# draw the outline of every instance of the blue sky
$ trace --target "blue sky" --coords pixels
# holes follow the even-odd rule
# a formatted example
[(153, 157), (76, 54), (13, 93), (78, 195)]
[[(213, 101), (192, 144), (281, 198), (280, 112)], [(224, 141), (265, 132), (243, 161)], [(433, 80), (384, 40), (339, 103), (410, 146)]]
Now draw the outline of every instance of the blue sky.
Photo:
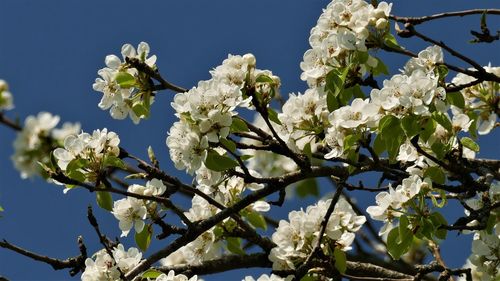
[[(0, 39), (0, 78), (8, 81), (15, 98), (16, 109), (8, 113), (9, 117), (23, 119), (28, 115), (46, 111), (59, 115), (62, 121), (80, 121), (85, 132), (106, 127), (119, 134), (124, 148), (144, 158), (148, 144), (153, 147), (164, 169), (188, 181), (184, 173), (175, 170), (169, 159), (165, 141), (167, 132), (174, 120), (173, 111), (170, 106), (173, 95), (170, 91), (160, 93), (152, 109), (152, 117), (135, 127), (130, 120), (116, 121), (97, 107), (101, 94), (92, 90), (92, 84), (107, 54), (118, 54), (122, 44), (147, 41), (158, 58), (157, 64), (161, 72), (168, 80), (188, 88), (209, 77), (208, 71), (219, 64), (229, 54), (242, 54), (250, 52), (256, 56), (258, 68), (271, 70), (282, 79), (282, 94), (306, 90), (307, 85), (299, 79), (300, 73), (299, 65), (304, 51), (308, 49), (307, 37), (327, 1), (279, 1), (275, 0), (237, 1), (224, 0), (214, 1), (55, 1), (0, 1)], [(0, 126), (0, 203), (6, 210), (0, 222), (0, 237), (26, 248), (50, 256), (64, 258), (78, 254), (75, 237), (82, 235), (91, 254), (100, 248), (95, 234), (86, 220), (86, 209), (89, 203), (94, 204), (94, 195), (82, 190), (74, 190), (64, 195), (60, 187), (49, 185), (39, 179), (21, 180), (10, 162), (14, 133)], [(487, 45), (473, 45), (465, 43), (470, 37), (469, 28), (480, 29), (478, 16), (455, 21), (443, 20), (422, 27), (421, 31), (446, 42), (474, 58), (481, 64), (499, 65), (498, 43)], [(12, 280), (70, 280), (67, 271), (54, 271), (48, 266), (0, 249), (0, 274)], [(396, 15), (414, 16), (446, 11), (473, 8), (500, 8), (494, 1), (395, 1), (393, 10)], [(459, 236), (457, 241), (443, 244), (444, 256), (451, 266), (461, 266), (470, 250), (468, 237)], [(111, 215), (95, 208), (95, 212), (104, 231), (111, 237), (119, 236), (118, 222)], [(482, 141), (481, 157), (499, 158), (500, 154), (494, 146), (499, 134), (493, 134)], [(397, 55), (383, 55), (394, 74), (407, 59)], [(399, 39), (402, 44), (417, 52), (428, 45), (419, 41)], [(312, 201), (292, 201), (287, 208), (297, 209)], [(356, 194), (361, 202), (373, 202), (373, 195)], [(490, 17), (489, 23), (491, 28), (500, 26), (500, 20)], [(240, 280), (245, 275), (233, 274), (224, 275), (231, 280)], [(124, 240), (129, 247), (133, 244), (133, 238)], [(205, 280), (217, 280), (222, 277), (208, 276)], [(445, 53), (450, 62), (462, 65)], [(160, 248), (163, 241), (152, 246)]]

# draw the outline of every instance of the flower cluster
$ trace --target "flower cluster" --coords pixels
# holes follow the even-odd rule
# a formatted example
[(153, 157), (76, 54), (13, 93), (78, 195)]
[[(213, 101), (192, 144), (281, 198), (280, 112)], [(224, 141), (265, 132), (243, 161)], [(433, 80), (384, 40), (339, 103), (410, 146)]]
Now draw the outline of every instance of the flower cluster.
[(195, 275), (190, 278), (182, 274), (178, 274), (177, 276), (173, 270), (170, 270), (168, 274), (162, 274), (157, 277), (156, 277), (155, 281), (202, 281), (202, 279), (198, 279), (197, 275)]
[[(122, 232), (121, 236), (127, 236), (133, 226), (136, 233), (141, 233), (145, 225), (144, 221), (147, 217), (149, 212), (154, 212), (156, 209), (156, 203), (149, 200), (140, 199), (128, 196), (127, 198), (121, 199), (114, 202), (112, 213), (119, 222), (119, 227)], [(146, 196), (161, 196), (166, 191), (166, 187), (161, 180), (153, 179), (146, 182), (146, 186), (135, 184), (128, 187), (128, 192)]]
[[(236, 107), (251, 107), (251, 97), (247, 96), (246, 91), (249, 87), (260, 94), (261, 98), (276, 92), (279, 85), (279, 78), (275, 76), (269, 71), (255, 69), (256, 58), (250, 53), (243, 56), (229, 56), (222, 64), (210, 72), (212, 79), (205, 81), (201, 81), (198, 85), (187, 92), (176, 94), (172, 107), (176, 110), (176, 115), (180, 120), (171, 127), (166, 143), (169, 149), (171, 158), (178, 169), (185, 169), (191, 174), (200, 168), (202, 163), (205, 159), (209, 143), (218, 143), (220, 138), (226, 138), (229, 134), (233, 116), (237, 115)], [(267, 77), (271, 82), (267, 80), (261, 77)]]
[(149, 108), (153, 100), (152, 96), (153, 90), (150, 84), (149, 77), (128, 64), (125, 60), (128, 58), (137, 59), (152, 69), (156, 69), (156, 56), (154, 55), (149, 57), (150, 48), (148, 44), (144, 42), (140, 42), (136, 50), (131, 44), (123, 44), (121, 51), (123, 62), (115, 55), (110, 55), (106, 56), (105, 61), (106, 67), (97, 71), (100, 78), (96, 78), (93, 88), (96, 91), (102, 92), (103, 96), (98, 106), (104, 110), (110, 109), (111, 118), (122, 120), (129, 116), (134, 123), (138, 124), (140, 119), (148, 117), (149, 112)]
[(327, 108), (326, 99), (326, 93), (320, 88), (307, 89), (304, 94), (295, 95), (291, 94), (283, 106), (282, 111), (278, 116), (282, 124), (280, 128), (280, 134), (289, 147), (295, 150), (303, 150), (305, 145), (309, 143), (313, 152), (316, 148), (318, 140), (318, 136), (324, 135), (324, 129), (329, 126), (328, 119), (329, 112)]
[[(269, 151), (263, 150), (248, 150), (254, 155), (247, 160), (247, 165), (248, 169), (258, 172), (261, 176), (266, 177), (277, 177), (289, 172), (296, 171), (298, 168), (296, 164), (289, 158)], [(260, 115), (256, 115), (253, 124), (255, 127), (260, 128), (266, 133), (271, 134), (270, 130), (264, 120)], [(262, 145), (262, 142), (260, 141), (248, 138), (243, 138), (242, 142), (249, 145)], [(289, 146), (291, 145), (289, 141)]]
[(274, 274), (271, 274), (269, 277), (267, 274), (263, 274), (256, 280), (254, 278), (250, 276), (247, 276), (241, 281), (289, 281), (293, 279), (293, 276), (291, 275), (285, 278), (283, 278)]
[[(434, 46), (421, 51), (417, 58), (412, 58), (407, 64), (402, 74), (395, 75), (389, 80), (385, 80), (382, 89), (372, 89), (369, 99), (355, 98), (350, 105), (339, 108), (330, 113), (328, 119), (331, 126), (326, 130), (325, 141), (331, 151), (324, 157), (328, 158), (339, 157), (345, 154), (345, 138), (349, 135), (359, 135), (365, 132), (375, 132), (381, 119), (385, 116), (393, 116), (399, 119), (409, 115), (429, 117), (435, 108), (446, 107), (442, 101), (445, 97), (445, 89), (439, 86), (440, 77), (436, 65), (442, 61), (442, 50), (438, 47)], [(458, 131), (466, 128), (467, 121), (461, 117), (454, 120)]]
[(117, 158), (120, 151), (119, 146), (120, 140), (117, 134), (113, 132), (109, 132), (105, 127), (103, 130), (94, 130), (92, 135), (83, 132), (78, 135), (74, 134), (67, 136), (64, 140), (64, 148), (58, 148), (54, 150), (53, 154), (57, 161), (59, 168), (70, 178), (83, 182), (88, 181), (92, 182), (97, 180), (103, 168), (107, 166), (115, 166), (117, 163), (122, 161)]
[(497, 277), (500, 276), (500, 231), (497, 224), (496, 233), (494, 230), (491, 234), (486, 231), (480, 231), (475, 233), (472, 243), (472, 253), (470, 257), (469, 256), (469, 261), (476, 267), (475, 270), (481, 273), (481, 281), (492, 280), (496, 280)]
[[(281, 220), (276, 231), (272, 236), (272, 241), (278, 245), (270, 251), (269, 259), (273, 262), (273, 270), (285, 270), (294, 269), (304, 261), (310, 253), (319, 238), (321, 223), (331, 202), (331, 199), (325, 201), (321, 200), (315, 205), (307, 207), (306, 211), (293, 211), (289, 213), (289, 221)], [(348, 202), (341, 197), (336, 204), (333, 212), (329, 218), (321, 245), (323, 252), (328, 255), (332, 254), (333, 249), (337, 247), (341, 250), (349, 250), (351, 245), (354, 240), (356, 231), (359, 230), (366, 220), (365, 216), (357, 216)]]
[(333, 1), (328, 5), (319, 18), (316, 26), (312, 28), (309, 42), (312, 48), (306, 51), (300, 66), (303, 71), (301, 75), (301, 79), (307, 82), (310, 87), (314, 87), (324, 85), (326, 75), (334, 68), (345, 67), (356, 61), (360, 66), (361, 74), (377, 66), (378, 61), (367, 53), (369, 46), (374, 44), (376, 47), (377, 38), (383, 38), (388, 31), (388, 18), (392, 4), (388, 4), (384, 2), (380, 2), (376, 8), (362, 0), (340, 0)]
[(126, 273), (140, 263), (143, 254), (137, 249), (132, 247), (125, 251), (124, 246), (120, 244), (112, 250), (112, 256), (109, 255), (105, 249), (103, 249), (95, 253), (92, 258), (87, 258), (85, 262), (85, 270), (81, 277), (81, 281), (113, 281), (120, 280), (120, 272), (124, 274)]
[(69, 135), (77, 133), (80, 129), (80, 123), (64, 123), (62, 128), (56, 128), (60, 118), (47, 112), (41, 112), (36, 116), (28, 116), (25, 121), (23, 129), (18, 134), (13, 144), (15, 151), (11, 158), (17, 170), (19, 170), (22, 178), (27, 178), (39, 174), (41, 171), (40, 163), (47, 165), (50, 161), (49, 157), (52, 150), (62, 145), (63, 140)]
[(0, 79), (0, 111), (3, 110), (9, 110), (14, 108), (12, 94), (10, 93), (8, 85), (6, 81)]
[[(215, 233), (215, 226), (199, 236), (193, 241), (182, 247), (165, 258), (161, 260), (161, 264), (165, 266), (169, 266), (183, 264), (196, 264), (208, 260), (212, 260), (220, 257), (222, 253), (222, 243)], [(185, 214), (188, 219), (194, 222), (209, 218), (218, 213), (219, 209), (212, 205), (200, 196), (195, 195), (192, 200), (192, 206)]]
[[(459, 104), (456, 105), (462, 107), (460, 111), (477, 120), (477, 124), (475, 126), (479, 135), (486, 135), (494, 128), (497, 121), (497, 115), (495, 111), (498, 106), (496, 97), (498, 97), (500, 89), (500, 83), (490, 81), (486, 81), (464, 89), (459, 92), (462, 94), (464, 100), (463, 105)], [(457, 86), (464, 85), (474, 81), (476, 79), (460, 72), (456, 77), (453, 78), (451, 84)], [(500, 67), (485, 66), (484, 71), (500, 76)]]
[(432, 186), (432, 182), (427, 178), (423, 179), (417, 175), (413, 175), (401, 181), (403, 182), (395, 188), (389, 185), (389, 192), (380, 192), (376, 197), (377, 206), (369, 206), (367, 209), (367, 213), (375, 220), (384, 221), (385, 225), (380, 229), (379, 235), (382, 235), (392, 229), (392, 222), (394, 218), (399, 217), (402, 213), (402, 209), (407, 208), (407, 203), (418, 194), (419, 194), (422, 189), (427, 189)]

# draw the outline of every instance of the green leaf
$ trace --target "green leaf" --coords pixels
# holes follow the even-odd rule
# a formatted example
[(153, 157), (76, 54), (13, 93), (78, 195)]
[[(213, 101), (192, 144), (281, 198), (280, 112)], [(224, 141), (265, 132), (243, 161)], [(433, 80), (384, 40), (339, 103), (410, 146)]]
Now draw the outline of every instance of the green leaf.
[(444, 65), (437, 65), (437, 70), (439, 77), (439, 79), (443, 79), (447, 76), (448, 72), (449, 72), (447, 67)]
[(327, 107), (329, 112), (332, 112), (339, 108), (340, 106), (339, 102), (337, 98), (332, 92), (328, 91), (327, 94)]
[(312, 159), (312, 152), (311, 145), (310, 143), (307, 143), (304, 145), (303, 152), (309, 159)]
[(401, 241), (401, 237), (404, 237), (408, 231), (409, 221), (407, 217), (407, 216), (404, 215), (399, 218), (400, 223), (399, 226), (399, 241)]
[(337, 270), (341, 273), (345, 273), (345, 272), (347, 268), (347, 260), (346, 253), (340, 249), (336, 247), (334, 250), (335, 263), (334, 265)]
[(402, 48), (398, 43), (395, 37), (390, 33), (386, 33), (383, 39), (386, 46), (387, 46), (393, 49), (402, 49)]
[(468, 148), (474, 151), (475, 152), (479, 152), (480, 148), (478, 144), (475, 141), (468, 137), (462, 137), (460, 140), (460, 141), (463, 146)]
[(149, 109), (141, 103), (139, 102), (133, 105), (132, 109), (136, 116), (137, 115), (140, 119), (141, 117), (145, 118), (149, 117)]
[(126, 167), (122, 159), (119, 158), (114, 156), (108, 155), (105, 158), (104, 162), (104, 166), (109, 167), (113, 167), (122, 168), (122, 169)]
[(66, 168), (66, 172), (69, 173), (76, 171), (89, 165), (90, 162), (88, 160), (84, 159), (76, 158), (78, 159), (73, 159), (73, 160), (69, 162)]
[(112, 197), (110, 193), (106, 191), (97, 191), (96, 194), (96, 199), (98, 206), (106, 210), (111, 211), (113, 210), (113, 201)]
[(344, 151), (348, 151), (352, 148), (357, 147), (357, 144), (360, 138), (359, 134), (354, 134), (350, 135), (347, 135), (344, 139)]
[(253, 155), (241, 155), (240, 158), (242, 161), (245, 161), (255, 156)]
[(393, 228), (389, 233), (387, 239), (387, 247), (389, 253), (393, 259), (397, 260), (410, 249), (413, 239), (413, 235), (412, 230), (408, 229), (404, 232), (404, 236), (400, 237), (400, 228)]
[(233, 141), (225, 139), (226, 138), (220, 138), (220, 143), (226, 148), (233, 153), (235, 153), (236, 149), (236, 145)]
[(231, 128), (231, 132), (248, 132), (249, 130), (249, 129), (245, 122), (242, 120), (236, 117), (233, 117), (232, 120)]
[(298, 182), (295, 191), (296, 193), (301, 199), (310, 195), (315, 197), (319, 196), (319, 189), (316, 178), (309, 178)]
[(344, 87), (344, 81), (342, 78), (342, 74), (338, 72), (338, 69), (334, 69), (328, 73), (326, 77), (326, 82), (325, 89), (330, 92), (336, 97)]
[(430, 137), (430, 136), (434, 134), (436, 129), (437, 124), (436, 123), (432, 118), (428, 118), (424, 123), (423, 125), (423, 129), (420, 134), (419, 136), (425, 143)]
[(419, 133), (421, 129), (419, 122), (419, 117), (414, 115), (408, 115), (404, 117), (403, 117), (401, 121), (401, 125), (405, 133), (408, 138), (411, 138)]
[(390, 159), (393, 160), (395, 159), (399, 151), (401, 145), (405, 139), (405, 135), (401, 125), (401, 121), (395, 116), (387, 115), (380, 120), (379, 125), (379, 131), (380, 131), (379, 135), (384, 143), (388, 153)]
[(86, 175), (81, 172), (77, 170), (73, 170), (71, 171), (66, 173), (66, 174), (69, 178), (79, 182), (85, 182), (86, 180)]
[(143, 229), (140, 233), (135, 233), (135, 241), (138, 247), (144, 252), (149, 248), (151, 242), (152, 234), (152, 229), (151, 225), (145, 225)]
[(388, 75), (389, 73), (388, 69), (384, 62), (380, 59), (379, 58), (375, 58), (377, 61), (377, 66), (374, 68), (373, 68), (372, 72), (374, 76), (377, 76), (381, 74)]
[(251, 225), (257, 228), (260, 228), (266, 230), (267, 228), (267, 224), (263, 216), (263, 215), (258, 212), (254, 211), (250, 211), (246, 216)]
[(443, 228), (440, 228), (440, 226), (445, 225), (447, 225), (447, 222), (445, 218), (438, 212), (434, 212), (436, 213), (431, 214), (430, 218), (433, 225), (435, 229), (434, 233), (437, 238), (443, 240), (445, 240), (447, 235), (447, 230)]
[(241, 255), (245, 255), (245, 251), (241, 248), (241, 240), (240, 238), (232, 237), (228, 237), (226, 238), (227, 244), (227, 249), (231, 252), (235, 254)]
[(440, 196), (441, 200), (442, 201), (438, 202), (436, 196), (433, 196), (435, 195), (431, 193), (431, 200), (434, 206), (438, 208), (443, 208), (446, 204), (447, 202), (446, 193), (444, 190), (438, 189), (438, 192)]
[(452, 124), (449, 118), (444, 114), (437, 111), (432, 114), (433, 119), (439, 123), (442, 126), (449, 132), (452, 132), (453, 128), (452, 129)]
[(136, 83), (135, 78), (134, 76), (129, 73), (125, 72), (118, 72), (115, 78), (116, 82), (118, 83), (121, 88), (125, 88), (125, 89), (129, 88), (134, 87)]
[(158, 163), (158, 161), (155, 155), (153, 148), (150, 146), (148, 146), (148, 151), (147, 149), (148, 155), (148, 157), (151, 163), (156, 166)]
[(213, 150), (209, 150), (206, 159), (204, 163), (206, 167), (214, 171), (222, 172), (223, 171), (234, 168), (238, 166), (238, 163), (234, 160), (226, 156), (222, 156), (217, 153), (217, 152)]
[(430, 240), (434, 239), (433, 238), (434, 232), (434, 226), (430, 218), (427, 218), (421, 217), (421, 221), (420, 228), (422, 235)]
[(266, 75), (262, 74), (258, 76), (255, 81), (258, 83), (268, 83), (273, 84), (276, 82), (273, 79)]
[(272, 109), (273, 108), (269, 108), (267, 109), (268, 113), (269, 120), (270, 120), (279, 125), (282, 125), (281, 121), (279, 120), (277, 112)]
[(446, 94), (446, 101), (450, 104), (462, 109), (465, 107), (465, 102), (463, 94), (459, 92), (450, 92)]
[(444, 159), (445, 155), (449, 152), (450, 146), (444, 144), (438, 141), (436, 142), (434, 142), (431, 146), (431, 150), (435, 153), (437, 158), (440, 159)]
[(379, 155), (385, 151), (386, 150), (385, 143), (380, 135), (377, 135), (374, 141), (373, 146), (374, 151)]
[(149, 269), (147, 270), (141, 274), (141, 278), (144, 279), (155, 279), (163, 273), (163, 272), (158, 271), (153, 269)]
[(424, 173), (424, 178), (427, 177), (429, 177), (432, 181), (437, 183), (440, 184), (444, 184), (446, 181), (446, 176), (442, 169), (438, 167), (434, 166), (431, 166), (427, 168)]

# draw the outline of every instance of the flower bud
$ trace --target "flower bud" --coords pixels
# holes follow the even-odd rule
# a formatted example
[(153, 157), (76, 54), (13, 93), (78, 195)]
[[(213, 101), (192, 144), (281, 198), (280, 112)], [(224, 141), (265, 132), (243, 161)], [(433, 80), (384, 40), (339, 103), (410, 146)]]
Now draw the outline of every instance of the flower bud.
[(254, 55), (249, 53), (243, 56), (243, 58), (248, 65), (251, 66), (255, 66), (256, 64), (256, 59)]

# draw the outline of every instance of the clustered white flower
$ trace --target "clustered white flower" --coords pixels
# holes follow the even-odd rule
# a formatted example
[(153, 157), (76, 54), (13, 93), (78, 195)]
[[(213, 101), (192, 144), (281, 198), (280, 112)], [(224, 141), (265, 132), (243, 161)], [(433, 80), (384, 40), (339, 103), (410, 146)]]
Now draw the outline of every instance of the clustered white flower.
[(388, 18), (392, 5), (385, 2), (380, 2), (376, 8), (362, 0), (340, 0), (333, 1), (328, 5), (319, 18), (316, 26), (312, 28), (309, 42), (312, 48), (305, 52), (303, 60), (300, 65), (302, 70), (301, 79), (307, 82), (310, 87), (315, 87), (320, 85), (324, 85), (326, 75), (334, 68), (348, 66), (353, 58), (361, 54), (365, 57), (364, 61), (359, 61), (362, 75), (368, 70), (377, 66), (378, 61), (367, 53), (368, 49), (366, 42), (370, 41), (370, 37), (380, 38), (388, 32)]
[[(349, 106), (344, 106), (330, 113), (328, 118), (331, 125), (327, 130), (325, 141), (331, 151), (325, 155), (326, 158), (341, 157), (344, 153), (344, 140), (347, 135), (365, 132), (376, 132), (379, 121), (385, 116), (390, 115), (400, 118), (409, 115), (429, 116), (431, 105), (442, 104), (445, 97), (445, 89), (439, 86), (439, 76), (435, 66), (442, 61), (442, 51), (439, 47), (433, 46), (420, 52), (417, 58), (412, 58), (407, 64), (403, 73), (395, 75), (389, 80), (384, 80), (382, 89), (372, 89), (369, 99), (355, 98)], [(465, 129), (468, 121), (461, 117), (455, 120), (456, 127), (461, 126), (459, 130)], [(400, 158), (414, 156), (413, 152), (407, 143)]]
[[(494, 97), (498, 97), (500, 89), (499, 83), (490, 81), (486, 81), (476, 85), (462, 89), (460, 92), (463, 96), (465, 101), (464, 113), (474, 113), (477, 119), (477, 123), (476, 128), (479, 135), (485, 135), (491, 132), (497, 121), (497, 115), (494, 109), (498, 106)], [(463, 73), (458, 73), (456, 77), (453, 78), (451, 84), (457, 86), (464, 85), (474, 81), (476, 79)], [(500, 76), (500, 67), (485, 66), (484, 71)]]
[(293, 276), (291, 275), (285, 278), (283, 278), (274, 274), (271, 274), (270, 276), (266, 274), (263, 274), (256, 280), (254, 278), (250, 276), (247, 276), (241, 281), (289, 281), (293, 279)]
[(1, 79), (0, 80), (0, 111), (5, 110), (10, 110), (14, 108), (13, 99), (13, 97), (10, 91), (9, 92), (9, 87), (6, 81)]
[(123, 245), (120, 244), (112, 250), (112, 256), (109, 255), (105, 249), (103, 249), (95, 253), (92, 258), (87, 258), (85, 262), (85, 270), (81, 277), (81, 281), (113, 281), (120, 280), (120, 271), (125, 274), (137, 265), (139, 264), (142, 258), (142, 253), (136, 248), (129, 248), (126, 252)]
[[(96, 78), (93, 88), (96, 91), (102, 92), (103, 96), (98, 106), (104, 110), (110, 109), (110, 114), (112, 118), (121, 120), (129, 116), (134, 123), (138, 124), (141, 118), (147, 117), (143, 115), (137, 115), (133, 108), (139, 104), (148, 107), (154, 101), (150, 95), (152, 91), (145, 84), (150, 82), (144, 82), (138, 70), (128, 65), (125, 61), (126, 57), (138, 59), (153, 69), (157, 68), (155, 64), (157, 59), (155, 55), (149, 56), (150, 48), (146, 42), (140, 42), (136, 50), (131, 44), (123, 44), (121, 51), (123, 62), (115, 55), (110, 55), (106, 56), (105, 61), (106, 67), (97, 71), (100, 78)], [(134, 80), (133, 84), (120, 85), (119, 81), (117, 81), (117, 75), (130, 74)], [(144, 105), (146, 98), (148, 104)]]
[(295, 95), (291, 94), (283, 106), (282, 111), (278, 116), (282, 124), (279, 131), (282, 138), (292, 150), (303, 150), (306, 144), (310, 144), (312, 151), (316, 151), (318, 135), (322, 135), (325, 129), (329, 125), (328, 120), (328, 116), (329, 112), (327, 107), (326, 98), (326, 93), (320, 88), (307, 89), (304, 94)]
[(82, 173), (88, 181), (94, 181), (96, 180), (106, 158), (113, 157), (118, 157), (120, 151), (119, 146), (120, 140), (117, 134), (104, 128), (101, 130), (94, 130), (92, 134), (93, 135), (83, 132), (77, 135), (75, 134), (71, 134), (64, 139), (64, 148), (58, 148), (54, 150), (53, 154), (57, 161), (58, 166), (62, 171), (66, 171), (69, 163), (70, 163), (74, 160), (79, 160), (86, 161), (86, 165), (78, 169), (78, 172)]
[(62, 145), (63, 140), (69, 135), (76, 133), (80, 130), (80, 123), (64, 123), (62, 128), (55, 128), (59, 122), (60, 117), (47, 112), (41, 112), (36, 116), (28, 116), (25, 121), (23, 129), (18, 134), (13, 144), (15, 151), (11, 158), (17, 170), (19, 171), (22, 178), (26, 178), (31, 177), (40, 173), (40, 163), (47, 164), (50, 162), (49, 156), (51, 151), (55, 148)]
[(408, 208), (407, 203), (424, 189), (429, 190), (432, 186), (432, 181), (428, 178), (423, 179), (417, 175), (413, 175), (401, 181), (403, 182), (394, 189), (390, 184), (389, 187), (389, 192), (381, 192), (377, 194), (376, 199), (377, 206), (370, 206), (367, 208), (367, 212), (371, 217), (372, 219), (385, 222), (385, 223), (379, 232), (379, 236), (391, 231), (393, 219), (401, 216), (404, 209)]
[[(294, 161), (287, 157), (269, 151), (263, 150), (249, 150), (252, 157), (247, 160), (247, 165), (248, 169), (258, 172), (261, 176), (266, 177), (277, 177), (289, 172), (296, 171), (298, 168)], [(256, 115), (252, 124), (256, 127), (262, 129), (265, 133), (271, 134), (270, 130), (267, 126), (264, 120), (258, 113)], [(254, 139), (247, 138), (243, 138), (242, 142), (249, 145), (262, 145), (262, 142)]]
[[(289, 221), (281, 220), (276, 231), (272, 236), (272, 241), (278, 245), (270, 251), (269, 259), (273, 262), (273, 270), (286, 270), (295, 269), (307, 258), (317, 241), (321, 227), (321, 223), (332, 200), (328, 200), (320, 200), (316, 205), (308, 206), (305, 212), (303, 210), (297, 211), (293, 211), (289, 213)], [(329, 219), (324, 236), (322, 238), (321, 248), (325, 253), (332, 254), (330, 249), (337, 247), (341, 250), (349, 250), (352, 243), (355, 237), (355, 232), (359, 230), (367, 219), (363, 216), (357, 216), (348, 202), (344, 198), (340, 198), (336, 204), (333, 212)]]
[[(143, 231), (145, 224), (144, 220), (148, 217), (148, 211), (152, 212), (156, 210), (156, 203), (149, 200), (135, 198), (135, 197), (128, 196), (128, 197), (115, 201), (113, 208), (112, 213), (119, 222), (119, 227), (122, 232), (121, 236), (127, 236), (131, 229), (134, 228), (135, 232), (139, 233)], [(128, 187), (128, 192), (146, 196), (160, 196), (166, 191), (166, 187), (161, 180), (155, 178), (146, 182), (145, 186), (137, 184), (134, 184)]]
[(497, 226), (491, 234), (484, 230), (475, 233), (472, 243), (472, 253), (468, 260), (475, 266), (475, 271), (480, 272), (481, 276), (480, 281), (494, 280), (500, 276), (500, 232)]
[[(472, 252), (468, 259), (468, 263), (465, 267), (470, 267), (477, 280), (485, 281), (488, 280), (497, 280), (493, 278), (500, 276), (500, 211), (494, 209), (489, 214), (490, 218), (496, 222), (490, 233), (488, 229), (475, 232), (472, 243)], [(496, 181), (492, 183), (487, 195), (483, 193), (478, 194), (476, 198), (473, 198), (466, 201), (468, 207), (474, 210), (479, 210), (485, 206), (483, 200), (489, 200), (491, 205), (500, 201), (500, 183)], [(478, 221), (474, 220), (466, 225), (470, 226), (477, 225)], [(469, 211), (465, 210), (466, 215), (470, 215)]]
[[(221, 257), (222, 253), (223, 245), (222, 241), (218, 238), (214, 231), (215, 227), (212, 228), (200, 235), (195, 240), (180, 248), (179, 249), (160, 261), (162, 265), (169, 266), (183, 264), (198, 264), (207, 260), (212, 260)], [(192, 200), (192, 206), (185, 214), (188, 219), (194, 222), (209, 218), (221, 211), (218, 209), (203, 198), (197, 195), (195, 195)]]
[[(166, 140), (171, 157), (177, 169), (186, 169), (188, 173), (192, 174), (200, 168), (202, 163), (205, 159), (209, 143), (218, 143), (220, 138), (226, 138), (229, 134), (233, 116), (237, 115), (236, 107), (251, 107), (251, 97), (246, 96), (244, 92), (246, 86), (252, 86), (263, 95), (272, 92), (276, 92), (279, 85), (279, 78), (273, 75), (270, 71), (255, 69), (256, 59), (251, 53), (243, 56), (229, 55), (222, 64), (210, 72), (212, 79), (205, 81), (200, 81), (198, 85), (187, 92), (176, 94), (172, 107), (176, 110), (176, 115), (180, 120), (173, 125)], [(271, 86), (257, 79), (262, 76), (266, 76), (274, 81)]]
[(177, 276), (173, 270), (170, 270), (168, 274), (162, 274), (157, 277), (156, 277), (155, 281), (202, 281), (202, 279), (198, 279), (197, 275), (195, 275), (190, 278), (182, 274), (178, 274)]

